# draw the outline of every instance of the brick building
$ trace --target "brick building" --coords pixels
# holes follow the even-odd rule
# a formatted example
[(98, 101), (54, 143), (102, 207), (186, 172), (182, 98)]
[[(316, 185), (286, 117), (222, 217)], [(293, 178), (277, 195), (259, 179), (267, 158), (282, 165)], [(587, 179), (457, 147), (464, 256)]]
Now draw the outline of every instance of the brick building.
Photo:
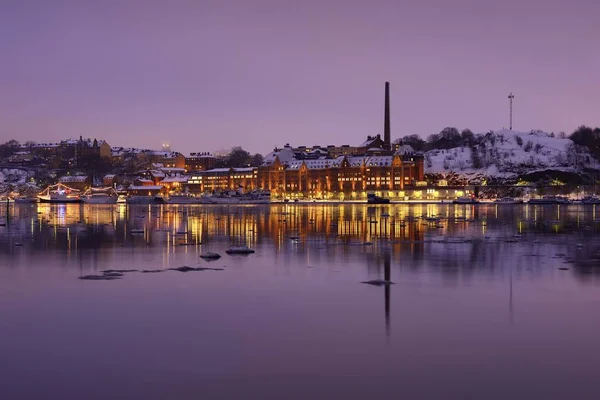
[(203, 171), (211, 169), (215, 167), (216, 161), (216, 157), (210, 153), (204, 152), (206, 153), (190, 153), (190, 157), (185, 157), (185, 167), (186, 171)]

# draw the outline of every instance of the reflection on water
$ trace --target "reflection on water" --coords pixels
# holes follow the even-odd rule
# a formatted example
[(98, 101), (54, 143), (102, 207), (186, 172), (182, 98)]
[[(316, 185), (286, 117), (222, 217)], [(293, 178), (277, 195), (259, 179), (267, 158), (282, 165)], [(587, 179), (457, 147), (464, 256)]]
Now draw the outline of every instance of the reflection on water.
[[(595, 206), (463, 205), (442, 204), (384, 205), (320, 205), (280, 204), (268, 206), (78, 205), (11, 205), (0, 210), (0, 315), (0, 355), (0, 380), (7, 377), (9, 398), (117, 398), (115, 390), (129, 398), (241, 398), (296, 398), (321, 397), (368, 398), (374, 386), (383, 397), (516, 398), (584, 398), (593, 387), (595, 365), (600, 354), (596, 345), (600, 248), (600, 219)], [(224, 256), (211, 264), (224, 270), (184, 273), (169, 271), (158, 274), (129, 273), (116, 282), (85, 282), (76, 277), (108, 269), (164, 269), (186, 265), (207, 265), (197, 255), (211, 250)], [(248, 245), (257, 253), (246, 257), (225, 256), (224, 250), (233, 245)], [(381, 287), (359, 284), (375, 278), (395, 282)], [(98, 378), (108, 383), (98, 387)]]
[[(56, 205), (41, 204), (11, 207), (9, 219), (4, 213), (0, 217), (6, 224), (0, 231), (0, 249), (6, 256), (66, 249), (66, 258), (91, 249), (118, 247), (158, 247), (166, 254), (176, 252), (178, 246), (190, 246), (204, 250), (232, 245), (269, 246), (269, 250), (309, 262), (324, 249), (328, 260), (347, 257), (349, 252), (371, 264), (387, 257), (411, 267), (427, 266), (431, 268), (443, 266), (442, 275), (470, 274), (482, 268), (490, 272), (496, 270), (504, 252), (521, 251), (529, 266), (541, 263), (540, 258), (551, 248), (572, 258), (575, 267), (592, 267), (600, 246), (596, 239), (600, 225), (595, 206), (547, 206), (461, 205), (439, 204), (370, 206), (366, 205), (320, 206), (284, 205), (239, 207), (197, 206)], [(24, 249), (14, 247), (14, 243), (23, 244)], [(583, 278), (595, 270), (585, 270)]]

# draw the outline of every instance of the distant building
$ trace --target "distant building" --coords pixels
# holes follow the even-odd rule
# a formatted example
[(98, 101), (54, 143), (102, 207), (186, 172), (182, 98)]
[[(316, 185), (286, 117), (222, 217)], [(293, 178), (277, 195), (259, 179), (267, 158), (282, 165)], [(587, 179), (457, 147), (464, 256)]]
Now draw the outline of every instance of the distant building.
[(162, 192), (164, 187), (156, 185), (132, 185), (128, 187), (127, 192), (129, 196), (155, 196)]
[(59, 178), (59, 183), (63, 184), (71, 188), (79, 190), (83, 192), (84, 191), (91, 186), (91, 181), (88, 176), (78, 175), (68, 176), (63, 176)]
[(188, 181), (189, 177), (184, 173), (186, 172), (184, 168), (179, 168), (165, 167), (160, 170), (164, 176), (161, 180), (158, 181), (158, 185), (163, 186), (166, 192), (181, 192), (185, 185)]
[(64, 159), (72, 158), (79, 159), (79, 158), (91, 155), (97, 155), (104, 158), (110, 158), (112, 153), (110, 145), (106, 141), (88, 138), (84, 139), (81, 135), (79, 139), (69, 139), (61, 141), (58, 145), (58, 156)]
[(116, 175), (114, 174), (108, 174), (104, 176), (102, 180), (103, 184), (103, 186), (112, 186), (117, 183), (116, 180)]
[(177, 168), (185, 168), (185, 158), (182, 154), (178, 152), (160, 151), (154, 151), (146, 150), (138, 153), (138, 159), (146, 158), (150, 163), (158, 163), (163, 164), (164, 167)]
[(216, 161), (216, 157), (208, 152), (202, 153), (190, 153), (190, 157), (185, 157), (185, 169), (188, 171), (203, 171), (208, 170), (214, 168)]

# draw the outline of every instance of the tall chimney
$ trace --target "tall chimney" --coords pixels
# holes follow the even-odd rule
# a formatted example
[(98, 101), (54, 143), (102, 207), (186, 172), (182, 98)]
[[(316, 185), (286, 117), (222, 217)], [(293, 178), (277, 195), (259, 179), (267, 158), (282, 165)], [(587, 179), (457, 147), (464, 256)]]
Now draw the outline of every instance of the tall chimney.
[(389, 82), (385, 82), (385, 104), (384, 127), (384, 138), (385, 148), (390, 151), (391, 148), (390, 115), (390, 107), (389, 86)]

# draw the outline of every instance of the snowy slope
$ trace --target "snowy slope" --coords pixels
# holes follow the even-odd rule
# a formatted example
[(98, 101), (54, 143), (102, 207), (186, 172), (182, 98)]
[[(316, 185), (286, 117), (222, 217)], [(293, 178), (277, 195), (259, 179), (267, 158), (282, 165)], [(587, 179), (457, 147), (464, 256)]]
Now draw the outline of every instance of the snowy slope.
[[(523, 174), (551, 169), (572, 172), (578, 172), (586, 168), (598, 169), (599, 165), (589, 154), (586, 149), (576, 145), (569, 139), (556, 138), (542, 131), (518, 132), (507, 130), (499, 131), (476, 135), (477, 143), (472, 146), (458, 147), (446, 150), (431, 150), (425, 154), (425, 173), (444, 175), (451, 172), (465, 176), (472, 176), (503, 178), (513, 178)], [(479, 162), (479, 168), (476, 167)]]
[(2, 168), (0, 171), (0, 195), (6, 195), (12, 192), (16, 192), (19, 193), (32, 191), (36, 192), (40, 189), (28, 182), (33, 175), (33, 172), (15, 168), (16, 169)]

